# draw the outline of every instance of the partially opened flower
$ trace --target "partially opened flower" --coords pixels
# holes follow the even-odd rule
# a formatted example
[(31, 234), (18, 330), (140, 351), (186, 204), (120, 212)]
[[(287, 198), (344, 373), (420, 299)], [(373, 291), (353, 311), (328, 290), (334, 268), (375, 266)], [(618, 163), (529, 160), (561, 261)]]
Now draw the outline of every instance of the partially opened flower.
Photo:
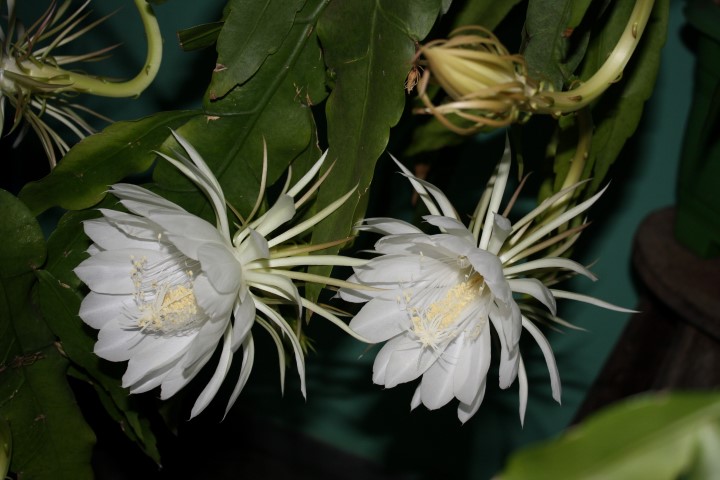
[(271, 305), (282, 302), (295, 304), (298, 310), (304, 306), (343, 326), (333, 315), (299, 296), (291, 277), (301, 272), (286, 272), (283, 268), (309, 264), (361, 264), (356, 260), (333, 256), (315, 256), (311, 261), (282, 251), (271, 253), (270, 248), (303, 232), (338, 208), (350, 193), (305, 222), (268, 240), (268, 236), (294, 216), (296, 205), (294, 197), (307, 186), (322, 164), (324, 157), (263, 215), (231, 236), (224, 194), (218, 182), (196, 150), (176, 133), (175, 137), (189, 158), (177, 151), (177, 159), (162, 155), (195, 182), (210, 199), (216, 215), (215, 226), (189, 213), (177, 205), (141, 187), (117, 183), (110, 190), (131, 213), (102, 209), (102, 218), (85, 222), (85, 231), (94, 242), (88, 252), (92, 255), (74, 270), (91, 291), (81, 305), (80, 316), (88, 325), (100, 330), (94, 351), (101, 357), (113, 361), (129, 361), (122, 383), (133, 393), (144, 392), (160, 386), (163, 400), (171, 397), (188, 383), (210, 359), (222, 340), (222, 350), (215, 372), (193, 406), (192, 417), (201, 412), (215, 396), (227, 374), (236, 351), (243, 346), (242, 367), (227, 409), (233, 404), (248, 378), (253, 363), (254, 345), (250, 330), (257, 319), (273, 336), (283, 357), (282, 345), (276, 330), (290, 340), (305, 394), (303, 354), (297, 337), (279, 313)]
[[(387, 218), (368, 218), (360, 228), (385, 235), (375, 245), (377, 257), (354, 269), (354, 274), (348, 281), (378, 288), (374, 291), (342, 288), (339, 294), (346, 301), (366, 303), (350, 323), (351, 328), (374, 343), (386, 342), (376, 356), (373, 369), (373, 381), (388, 388), (421, 378), (411, 404), (413, 409), (422, 403), (429, 409), (441, 408), (454, 398), (459, 399), (458, 416), (463, 423), (475, 414), (483, 400), (490, 363), (493, 338), (499, 343), (499, 385), (506, 389), (519, 377), (521, 422), (524, 417), (527, 399), (527, 378), (519, 346), (522, 329), (531, 335), (541, 348), (549, 371), (553, 397), (559, 402), (561, 394), (560, 379), (550, 344), (530, 318), (556, 318), (556, 298), (569, 298), (617, 309), (611, 305), (582, 295), (548, 288), (555, 272), (564, 270), (595, 278), (585, 267), (560, 255), (577, 237), (580, 229), (557, 230), (591, 207), (601, 193), (557, 216), (545, 215), (546, 220), (536, 221), (564, 195), (578, 186), (558, 192), (514, 224), (498, 213), (510, 168), (510, 153), (507, 149), (467, 228), (446, 197), (437, 187), (415, 177), (398, 163), (431, 213), (423, 218), (440, 232), (430, 235), (403, 221)], [(538, 252), (545, 252), (540, 258), (527, 259)], [(535, 304), (534, 299), (544, 306), (545, 312)]]

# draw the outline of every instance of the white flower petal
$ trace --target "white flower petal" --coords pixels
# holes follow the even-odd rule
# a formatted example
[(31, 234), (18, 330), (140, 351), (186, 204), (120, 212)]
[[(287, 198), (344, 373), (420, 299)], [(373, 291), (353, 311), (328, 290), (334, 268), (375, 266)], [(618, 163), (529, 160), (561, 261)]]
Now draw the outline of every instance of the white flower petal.
[(520, 355), (519, 362), (518, 380), (519, 388), (519, 413), (521, 425), (524, 425), (524, 420), (526, 411), (528, 394), (528, 381), (526, 371), (522, 357)]
[(460, 336), (453, 341), (448, 346), (439, 358), (423, 373), (421, 383), (421, 395), (423, 404), (431, 410), (440, 408), (448, 403), (454, 396), (453, 381), (459, 354), (464, 342), (464, 337)]
[(384, 217), (380, 217), (378, 218), (369, 218), (364, 220), (362, 224), (358, 226), (358, 230), (369, 231), (385, 235), (408, 234), (422, 234), (422, 231), (416, 227), (404, 221), (396, 219)]
[(134, 269), (133, 261), (145, 258), (151, 263), (162, 261), (167, 256), (163, 253), (150, 250), (136, 249), (118, 249), (120, 250), (101, 251), (80, 263), (74, 270), (77, 276), (93, 291), (97, 293), (114, 294), (134, 294), (135, 286), (131, 277)]
[(252, 335), (247, 335), (243, 341), (243, 354), (240, 373), (239, 373), (237, 381), (227, 405), (225, 411), (225, 417), (234, 404), (247, 381), (252, 370), (254, 362), (254, 343)]
[(128, 360), (132, 354), (132, 350), (143, 338), (142, 334), (136, 329), (127, 329), (122, 326), (117, 319), (113, 319), (105, 324), (98, 334), (98, 340), (94, 347), (94, 353), (104, 359), (117, 362)]
[(226, 244), (219, 232), (215, 227), (204, 220), (200, 218), (185, 212), (167, 212), (155, 211), (150, 218), (165, 230), (169, 241), (179, 250), (185, 255), (193, 259), (198, 259), (198, 254), (197, 252), (200, 247), (209, 243), (216, 243), (222, 245)]
[[(95, 244), (103, 250), (135, 248), (155, 250), (160, 250), (161, 248), (157, 241), (158, 230), (149, 228), (142, 230), (143, 235), (147, 238), (142, 239), (130, 236), (116, 227), (116, 225), (106, 218), (100, 218), (83, 221), (83, 227), (85, 232)], [(135, 231), (141, 231), (138, 227)]]
[(295, 213), (294, 199), (288, 195), (281, 195), (275, 203), (259, 220), (260, 220), (255, 227), (255, 230), (264, 237), (273, 232), (276, 228), (292, 219)]
[(439, 228), (446, 233), (463, 240), (467, 242), (471, 245), (474, 243), (474, 238), (471, 232), (457, 219), (449, 217), (432, 215), (427, 215), (422, 218), (428, 223)]
[(419, 406), (422, 402), (421, 395), (421, 385), (418, 385), (414, 392), (411, 402), (411, 410), (413, 410)]
[(217, 291), (224, 294), (231, 293), (237, 293), (240, 287), (241, 281), (241, 266), (237, 261), (234, 255), (226, 246), (212, 243), (207, 243), (198, 247), (197, 256), (198, 261), (200, 261), (202, 270)]
[(147, 218), (152, 217), (148, 213), (153, 210), (158, 208), (184, 212), (184, 209), (160, 196), (142, 187), (131, 184), (118, 183), (110, 186), (110, 193), (122, 200), (121, 203), (133, 213), (140, 215)]
[(240, 345), (248, 336), (255, 319), (256, 313), (255, 303), (251, 296), (247, 296), (245, 300), (241, 301), (238, 299), (235, 304), (234, 309), (233, 335), (232, 342), (232, 349), (234, 353)]
[(457, 412), (459, 420), (464, 424), (477, 412), (482, 403), (486, 389), (486, 379), (483, 380), (472, 402), (468, 404), (460, 402)]
[(192, 334), (186, 335), (166, 336), (144, 335), (142, 340), (133, 350), (132, 355), (129, 359), (128, 366), (123, 378), (123, 386), (131, 385), (150, 373), (162, 368), (175, 362), (185, 353), (191, 343), (196, 337)]
[(399, 384), (408, 382), (417, 379), (420, 375), (424, 374), (431, 365), (436, 361), (438, 354), (427, 348), (422, 347), (418, 342), (414, 341), (400, 346), (391, 354), (386, 368), (385, 383), (385, 388), (391, 388)]
[(526, 294), (531, 296), (539, 301), (546, 306), (552, 315), (556, 315), (556, 305), (555, 298), (547, 287), (537, 279), (533, 278), (523, 278), (519, 279), (511, 279), (508, 282), (512, 291), (516, 293)]
[(214, 320), (220, 320), (224, 322), (228, 320), (233, 307), (238, 292), (222, 293), (215, 289), (215, 288), (204, 273), (199, 275), (194, 279), (193, 286), (193, 290), (197, 304), (207, 316)]
[(192, 408), (190, 418), (193, 418), (203, 411), (216, 395), (230, 368), (233, 356), (231, 346), (231, 326), (228, 325), (224, 340), (221, 354), (215, 372), (206, 386), (200, 394)]
[(454, 375), (454, 393), (460, 402), (467, 404), (472, 404), (481, 386), (485, 384), (491, 360), (491, 340), (490, 327), (487, 323), (482, 329), (478, 338), (468, 341), (465, 347), (462, 351)]
[(123, 312), (132, 307), (135, 303), (132, 295), (115, 295), (95, 293), (91, 291), (85, 297), (80, 306), (79, 315), (84, 322), (95, 329), (101, 329), (109, 321), (119, 316), (124, 315)]
[(401, 333), (409, 327), (408, 313), (400, 308), (397, 300), (393, 299), (375, 298), (367, 303), (354, 318), (350, 321), (350, 328), (360, 335), (372, 342), (380, 342), (385, 341)]
[(373, 374), (372, 379), (375, 384), (384, 385), (386, 376), (387, 365), (391, 356), (399, 346), (412, 346), (415, 342), (408, 338), (407, 334), (403, 334), (389, 340), (379, 351), (375, 358), (373, 366)]
[(245, 264), (249, 263), (258, 259), (264, 259), (270, 257), (269, 249), (267, 240), (253, 229), (247, 229), (247, 235), (240, 247), (240, 258), (242, 263)]
[(490, 237), (487, 249), (491, 254), (497, 254), (500, 250), (512, 230), (512, 224), (508, 219), (498, 214), (494, 214), (494, 222), (491, 236)]
[(559, 372), (552, 349), (546, 338), (542, 333), (530, 320), (523, 316), (522, 321), (523, 326), (531, 335), (539, 345), (543, 354), (549, 372), (553, 399), (559, 403), (561, 403), (561, 385)]

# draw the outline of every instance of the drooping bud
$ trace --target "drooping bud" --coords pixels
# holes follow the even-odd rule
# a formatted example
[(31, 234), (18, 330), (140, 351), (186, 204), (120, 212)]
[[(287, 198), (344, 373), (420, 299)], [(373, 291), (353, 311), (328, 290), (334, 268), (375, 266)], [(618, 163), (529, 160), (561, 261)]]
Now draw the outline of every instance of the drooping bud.
[[(420, 112), (433, 114), (450, 129), (462, 134), (472, 134), (485, 127), (500, 127), (526, 120), (529, 116), (526, 112), (531, 111), (536, 103), (545, 101), (540, 94), (543, 86), (528, 77), (526, 63), (521, 55), (512, 55), (491, 32), (481, 27), (472, 26), (454, 30), (448, 39), (435, 40), (421, 47), (418, 53), (419, 63), (426, 68), (423, 77), (419, 84), (418, 93), (425, 106)], [(432, 77), (449, 96), (450, 101), (439, 105), (433, 104), (427, 93), (427, 86)]]

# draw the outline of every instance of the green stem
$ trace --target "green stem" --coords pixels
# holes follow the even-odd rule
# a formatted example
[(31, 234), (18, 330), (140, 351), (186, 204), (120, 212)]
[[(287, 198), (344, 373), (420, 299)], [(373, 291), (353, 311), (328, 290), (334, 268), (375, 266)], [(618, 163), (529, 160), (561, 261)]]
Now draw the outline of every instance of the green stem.
[(575, 111), (586, 106), (599, 96), (622, 75), (624, 69), (634, 52), (646, 26), (654, 4), (654, 0), (637, 0), (632, 11), (627, 24), (617, 44), (605, 62), (593, 76), (578, 87), (569, 91), (559, 92), (544, 92), (542, 96), (552, 103), (548, 106), (539, 106), (535, 111), (539, 113), (548, 113), (558, 115)]
[(112, 82), (104, 78), (92, 77), (82, 74), (69, 71), (43, 63), (37, 64), (28, 62), (29, 75), (36, 78), (45, 78), (50, 83), (58, 82), (59, 87), (53, 91), (72, 91), (107, 97), (132, 97), (137, 96), (152, 83), (159, 69), (162, 57), (162, 38), (157, 19), (149, 3), (145, 0), (134, 0), (142, 21), (148, 45), (145, 64), (138, 74), (132, 79), (122, 82)]

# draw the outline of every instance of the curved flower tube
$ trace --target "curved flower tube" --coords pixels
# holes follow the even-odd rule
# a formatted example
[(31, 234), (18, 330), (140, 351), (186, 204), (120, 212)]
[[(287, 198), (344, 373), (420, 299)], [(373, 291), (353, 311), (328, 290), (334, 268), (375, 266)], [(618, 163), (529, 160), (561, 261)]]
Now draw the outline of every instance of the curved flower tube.
[(476, 413), (482, 402), (491, 361), (491, 337), (496, 336), (500, 346), (499, 385), (506, 389), (519, 378), (520, 417), (523, 422), (527, 401), (527, 378), (519, 346), (522, 330), (530, 334), (541, 348), (549, 371), (553, 398), (560, 403), (561, 393), (560, 379), (551, 346), (531, 319), (550, 319), (562, 322), (556, 315), (556, 298), (569, 298), (620, 311), (628, 311), (582, 295), (548, 288), (558, 271), (569, 271), (595, 279), (591, 272), (576, 262), (559, 256), (577, 237), (579, 229), (559, 230), (572, 219), (584, 213), (603, 192), (559, 215), (538, 221), (564, 195), (578, 185), (559, 192), (514, 224), (498, 212), (510, 169), (510, 152), (508, 147), (467, 228), (445, 195), (436, 186), (415, 177), (396, 161), (431, 213), (423, 218), (440, 233), (428, 234), (403, 221), (387, 218), (367, 218), (360, 228), (384, 235), (375, 245), (376, 257), (356, 269), (348, 281), (381, 289), (375, 291), (341, 288), (339, 297), (351, 302), (366, 303), (350, 323), (351, 329), (375, 343), (385, 343), (376, 356), (373, 369), (373, 381), (388, 388), (421, 378), (410, 406), (423, 404), (430, 409), (440, 408), (455, 398), (459, 399), (458, 418), (464, 423)]
[(185, 152), (176, 152), (177, 159), (160, 154), (196, 183), (211, 201), (216, 215), (216, 226), (194, 216), (175, 204), (141, 187), (127, 184), (115, 184), (110, 190), (130, 213), (101, 209), (102, 217), (84, 222), (85, 233), (94, 241), (89, 250), (91, 256), (74, 270), (91, 291), (81, 303), (80, 316), (89, 326), (100, 330), (94, 352), (109, 361), (129, 361), (122, 382), (134, 394), (161, 386), (161, 399), (168, 399), (190, 382), (210, 359), (220, 342), (222, 349), (215, 372), (193, 406), (190, 418), (199, 414), (215, 396), (227, 375), (234, 356), (242, 345), (242, 366), (226, 411), (231, 407), (248, 379), (254, 360), (254, 346), (251, 328), (256, 321), (269, 331), (277, 345), (281, 361), (281, 379), (284, 379), (284, 354), (280, 334), (290, 341), (301, 380), (301, 390), (305, 396), (304, 359), (299, 339), (275, 307), (278, 303), (293, 303), (299, 311), (305, 307), (332, 321), (350, 332), (346, 325), (329, 312), (300, 296), (292, 280), (304, 274), (285, 269), (308, 264), (357, 266), (365, 261), (336, 256), (314, 255), (310, 258), (273, 247), (302, 233), (338, 208), (352, 192), (308, 220), (282, 233), (271, 236), (280, 226), (293, 218), (296, 206), (294, 198), (308, 185), (323, 163), (325, 156), (262, 216), (231, 236), (224, 194), (217, 180), (198, 152), (180, 136), (172, 133)]

